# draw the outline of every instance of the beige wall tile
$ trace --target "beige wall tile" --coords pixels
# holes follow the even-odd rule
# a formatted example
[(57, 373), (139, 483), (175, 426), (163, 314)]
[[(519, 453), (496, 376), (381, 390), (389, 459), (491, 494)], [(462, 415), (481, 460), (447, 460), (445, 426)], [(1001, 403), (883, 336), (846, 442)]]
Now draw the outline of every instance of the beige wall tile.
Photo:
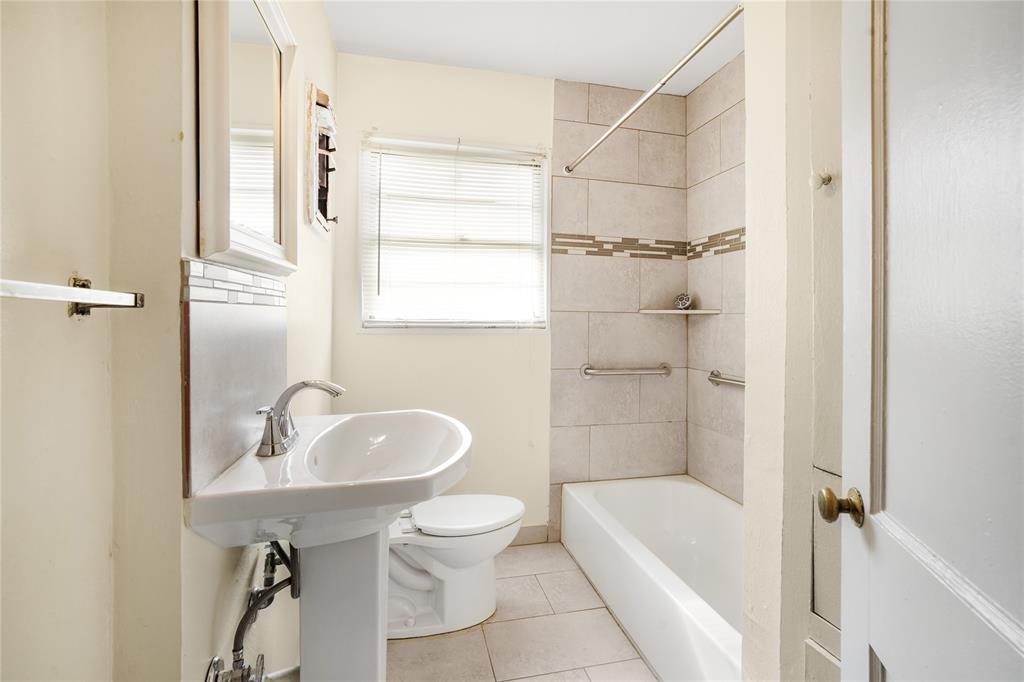
[(496, 581), (496, 593), (497, 601), (495, 613), (485, 622), (493, 622), (551, 614), (553, 610), (536, 576), (531, 575), (500, 579)]
[(428, 637), (394, 640), (388, 641), (387, 664), (388, 680), (402, 682), (417, 680), (493, 680), (488, 651), (480, 626), (465, 630)]
[(690, 316), (688, 320), (687, 348), (688, 354), (687, 367), (699, 370), (705, 373), (717, 368), (717, 347), (719, 336), (719, 324), (721, 315), (703, 315), (701, 316)]
[(682, 188), (686, 187), (687, 137), (643, 131), (639, 133), (639, 166), (638, 171), (640, 183), (663, 186)]
[(722, 306), (723, 282), (723, 256), (706, 256), (705, 257), (688, 261), (687, 289), (694, 301), (693, 307), (699, 309), (715, 309), (720, 310)]
[(555, 427), (551, 429), (550, 446), (550, 484), (588, 480), (589, 472), (589, 426), (579, 426), (577, 427)]
[(741, 54), (692, 91), (687, 97), (687, 133), (694, 130), (737, 103), (744, 99), (744, 56)]
[[(495, 559), (496, 578), (503, 578), (569, 570), (577, 568), (575, 563), (564, 547), (556, 543), (546, 543), (506, 548)], [(550, 486), (554, 488), (561, 486)]]
[(550, 485), (549, 492), (549, 508), (548, 543), (560, 543), (561, 531), (562, 484)]
[(828, 486), (839, 495), (845, 493), (841, 477), (816, 468), (812, 470), (813, 486), (810, 512), (813, 519), (813, 594), (812, 611), (836, 626), (841, 625), (841, 557), (840, 524), (836, 523), (830, 524), (825, 522), (816, 511), (816, 491)]
[(717, 368), (724, 374), (739, 377), (745, 377), (745, 316), (741, 314), (724, 314), (720, 316), (717, 359)]
[(721, 172), (722, 168), (721, 157), (721, 119), (718, 116), (692, 132), (686, 137), (686, 174), (687, 186), (695, 185)]
[[(722, 263), (722, 312), (727, 313), (745, 313), (745, 251), (737, 251), (711, 258), (720, 258)], [(643, 273), (641, 269), (641, 298), (643, 287)]]
[(722, 464), (723, 480), (718, 490), (741, 504), (743, 503), (743, 478), (744, 456), (744, 442), (742, 438), (731, 438), (720, 434), (719, 439), (719, 458)]
[[(574, 171), (573, 177), (620, 181), (625, 182), (636, 182), (638, 178), (638, 135), (636, 130), (620, 129), (614, 133), (585, 161)], [(583, 152), (605, 132), (606, 126), (556, 120), (554, 126), (552, 175), (557, 176), (564, 175), (563, 167)]]
[(552, 182), (551, 213), (551, 231), (556, 233), (587, 234), (587, 192), (588, 180), (575, 178), (553, 177)]
[(691, 369), (687, 375), (687, 422), (716, 432), (727, 438), (742, 439), (744, 430), (744, 390), (740, 387), (725, 385), (716, 386), (708, 382), (708, 371)]
[(611, 313), (591, 313), (589, 317), (590, 363), (596, 367), (655, 367), (663, 363), (676, 367), (686, 366), (686, 322), (684, 316)]
[(595, 426), (591, 430), (590, 473), (593, 480), (676, 474), (686, 472), (686, 448), (685, 423), (679, 422)]
[(588, 312), (556, 312), (551, 313), (550, 323), (552, 356), (551, 365), (553, 369), (577, 369), (588, 361)]
[(741, 378), (745, 376), (745, 343), (744, 314), (723, 314), (711, 316), (692, 316), (688, 323), (688, 367), (706, 372), (717, 369), (724, 374)]
[(593, 235), (623, 237), (640, 237), (684, 241), (686, 233), (686, 192), (682, 189), (599, 181), (591, 181), (588, 196), (588, 233)]
[(688, 262), (683, 260), (640, 259), (640, 309), (669, 309), (673, 307), (674, 299), (680, 293), (687, 291), (687, 282)]
[(586, 83), (554, 80), (554, 119), (582, 122), (587, 122), (588, 116), (589, 85)]
[(498, 681), (632, 659), (637, 657), (634, 649), (605, 608), (483, 625), (495, 675)]
[(726, 436), (732, 438), (742, 439), (744, 435), (744, 412), (745, 392), (742, 387), (720, 385), (718, 388), (721, 395), (721, 433)]
[(687, 439), (688, 455), (688, 474), (742, 504), (743, 474), (743, 440), (728, 438), (714, 431), (689, 422)]
[(551, 258), (551, 310), (556, 311), (611, 311), (634, 312), (638, 309), (639, 293), (639, 259), (614, 257), (581, 256), (554, 254)]
[(561, 572), (545, 574), (538, 576), (538, 580), (555, 613), (562, 613), (603, 607), (604, 603), (595, 591), (588, 580), (579, 569)]
[(721, 159), (722, 169), (727, 169), (744, 163), (745, 159), (745, 102), (740, 102), (729, 109), (721, 115)]
[[(686, 97), (667, 95), (656, 95), (624, 123), (624, 127), (680, 135), (685, 134), (686, 104)], [(644, 93), (640, 91), (593, 84), (590, 88), (590, 107), (589, 122), (608, 126), (615, 122)]]
[(553, 370), (551, 382), (551, 426), (572, 426), (598, 424), (616, 424), (637, 422), (639, 414), (639, 379), (635, 376), (583, 378), (578, 370)]
[(591, 682), (655, 682), (656, 678), (646, 665), (640, 658), (633, 660), (587, 668), (586, 672)]
[(673, 370), (672, 374), (667, 377), (655, 376), (642, 376), (640, 384), (640, 411), (639, 418), (641, 422), (686, 421), (687, 383), (687, 373), (684, 367)]
[(717, 432), (722, 431), (722, 408), (723, 392), (720, 387), (716, 387), (707, 380), (708, 371), (689, 369), (687, 375), (687, 422)]
[(696, 185), (691, 186), (687, 191), (687, 233), (690, 240), (735, 228), (745, 226), (744, 175), (744, 166), (741, 165), (717, 175)]

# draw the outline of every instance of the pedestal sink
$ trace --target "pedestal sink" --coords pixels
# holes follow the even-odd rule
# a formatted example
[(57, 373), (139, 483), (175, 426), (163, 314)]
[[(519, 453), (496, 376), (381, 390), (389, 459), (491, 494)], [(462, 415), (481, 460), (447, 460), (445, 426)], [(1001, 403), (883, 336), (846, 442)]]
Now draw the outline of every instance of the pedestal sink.
[(273, 458), (256, 458), (254, 448), (187, 502), (187, 521), (196, 532), (224, 548), (283, 539), (300, 549), (301, 567), (300, 625), (301, 675), (306, 680), (385, 680), (388, 527), (403, 509), (439, 495), (459, 480), (468, 471), (471, 437), (468, 429), (454, 418), (424, 410), (401, 411), (295, 418), (299, 437), (291, 453)]

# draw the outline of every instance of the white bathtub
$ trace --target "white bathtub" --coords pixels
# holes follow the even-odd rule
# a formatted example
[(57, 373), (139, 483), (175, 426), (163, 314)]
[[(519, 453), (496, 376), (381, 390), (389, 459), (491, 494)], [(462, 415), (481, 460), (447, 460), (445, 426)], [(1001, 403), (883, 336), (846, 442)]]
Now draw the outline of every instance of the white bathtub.
[(667, 680), (740, 680), (742, 588), (742, 506), (688, 476), (667, 477), (569, 484), (563, 487), (562, 540), (660, 678)]

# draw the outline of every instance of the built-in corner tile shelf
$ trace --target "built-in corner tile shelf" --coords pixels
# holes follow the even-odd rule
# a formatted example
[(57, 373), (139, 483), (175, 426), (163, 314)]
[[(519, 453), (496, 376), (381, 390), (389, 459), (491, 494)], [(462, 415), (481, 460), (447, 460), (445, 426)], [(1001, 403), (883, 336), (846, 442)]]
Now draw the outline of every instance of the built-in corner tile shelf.
[(638, 312), (645, 314), (660, 314), (683, 315), (709, 315), (720, 314), (720, 309), (689, 309), (685, 310), (675, 309), (642, 309)]

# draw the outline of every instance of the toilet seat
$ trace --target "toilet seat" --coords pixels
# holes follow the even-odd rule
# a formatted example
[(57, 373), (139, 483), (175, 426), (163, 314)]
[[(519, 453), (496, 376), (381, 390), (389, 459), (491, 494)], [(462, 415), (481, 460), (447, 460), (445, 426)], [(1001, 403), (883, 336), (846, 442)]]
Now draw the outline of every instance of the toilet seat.
[(435, 498), (411, 507), (412, 526), (423, 534), (441, 537), (461, 537), (485, 534), (506, 527), (520, 520), (525, 512), (524, 504), (516, 498), (496, 495), (450, 495)]

